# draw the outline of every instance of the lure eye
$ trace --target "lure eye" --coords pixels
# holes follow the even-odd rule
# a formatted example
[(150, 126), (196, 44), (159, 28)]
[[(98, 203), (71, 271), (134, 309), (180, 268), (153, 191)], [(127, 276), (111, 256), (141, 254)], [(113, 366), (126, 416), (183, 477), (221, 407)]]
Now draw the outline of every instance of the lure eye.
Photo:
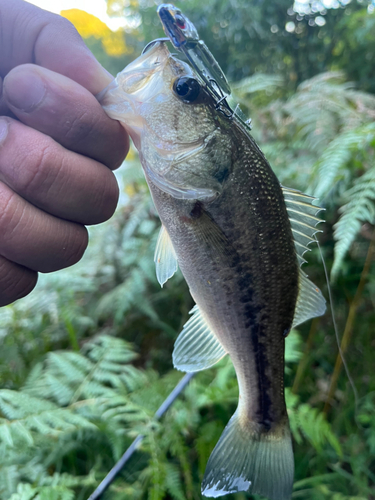
[(183, 17), (181, 15), (177, 14), (176, 13), (175, 18), (176, 23), (180, 28), (184, 29), (185, 27), (185, 21)]
[(191, 103), (195, 101), (199, 95), (201, 87), (197, 80), (195, 78), (187, 77), (180, 77), (175, 80), (173, 87), (175, 94), (182, 100), (187, 103)]

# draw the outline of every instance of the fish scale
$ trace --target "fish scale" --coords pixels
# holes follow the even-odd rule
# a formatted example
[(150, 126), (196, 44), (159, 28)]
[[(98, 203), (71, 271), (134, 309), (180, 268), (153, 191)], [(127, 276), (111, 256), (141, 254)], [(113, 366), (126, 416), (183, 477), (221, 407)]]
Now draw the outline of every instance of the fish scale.
[[(290, 329), (293, 317), (298, 290), (298, 268), (289, 221), (280, 185), (266, 161), (258, 151), (241, 150), (242, 131), (239, 126), (235, 131), (238, 136), (233, 139), (236, 152), (233, 156), (232, 171), (219, 198), (208, 205), (201, 204), (201, 211), (210, 213), (210, 220), (224, 236), (226, 246), (222, 254), (209, 246), (204, 253), (200, 235), (205, 232), (204, 224), (198, 228), (200, 216), (191, 216), (195, 202), (189, 203), (169, 197), (150, 184), (150, 188), (162, 222), (173, 240), (180, 266), (195, 301), (206, 314), (221, 343), (229, 354), (237, 372), (243, 400), (248, 402), (247, 414), (254, 421), (269, 428), (271, 422), (278, 425), (281, 417), (286, 416), (283, 388), (284, 358), (284, 331)], [(233, 272), (230, 258), (234, 253), (242, 272)], [(252, 300), (243, 303), (251, 290)], [(253, 393), (256, 392), (258, 401), (254, 402)], [(239, 188), (245, 194), (239, 197)], [(231, 289), (225, 291), (224, 283)], [(176, 222), (176, 213), (181, 215)], [(180, 219), (180, 227), (175, 227)], [(173, 224), (168, 223), (173, 217)], [(197, 247), (202, 250), (197, 254)]]

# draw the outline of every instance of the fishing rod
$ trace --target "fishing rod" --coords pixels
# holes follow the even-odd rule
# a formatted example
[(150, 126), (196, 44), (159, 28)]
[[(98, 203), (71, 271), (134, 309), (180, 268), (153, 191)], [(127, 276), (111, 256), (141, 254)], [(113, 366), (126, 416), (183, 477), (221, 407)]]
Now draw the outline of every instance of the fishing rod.
[[(87, 500), (99, 500), (103, 494), (109, 487), (119, 474), (127, 462), (139, 447), (145, 436), (139, 434), (125, 452), (121, 458), (110, 471)], [(193, 377), (195, 373), (187, 373), (183, 377), (161, 405), (154, 415), (154, 420), (159, 420), (183, 391)]]

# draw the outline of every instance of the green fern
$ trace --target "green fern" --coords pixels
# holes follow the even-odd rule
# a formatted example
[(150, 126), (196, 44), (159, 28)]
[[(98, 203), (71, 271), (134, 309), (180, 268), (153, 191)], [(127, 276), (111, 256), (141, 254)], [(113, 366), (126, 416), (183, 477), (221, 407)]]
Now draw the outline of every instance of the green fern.
[(74, 413), (71, 409), (64, 409), (47, 400), (36, 398), (20, 392), (3, 389), (0, 392), (0, 409), (3, 416), (0, 420), (0, 438), (3, 443), (12, 446), (16, 446), (23, 442), (23, 444), (31, 444), (35, 433), (53, 437), (62, 432), (70, 432), (78, 428), (89, 427), (94, 426), (83, 417)]
[(286, 398), (290, 424), (294, 439), (300, 444), (303, 437), (307, 438), (316, 450), (321, 453), (324, 445), (328, 442), (336, 452), (339, 457), (342, 457), (342, 448), (325, 417), (318, 409), (312, 407), (308, 404), (300, 404), (298, 396), (292, 394), (288, 388), (286, 391)]
[(26, 381), (23, 392), (32, 396), (50, 399), (63, 406), (71, 405), (79, 401), (92, 398), (113, 397), (118, 394), (117, 390), (123, 387), (134, 387), (134, 381), (137, 377), (142, 379), (141, 373), (129, 364), (136, 356), (128, 344), (121, 340), (108, 336), (102, 335), (94, 338), (83, 346), (82, 353), (66, 352), (53, 352), (48, 354), (43, 367), (37, 366), (30, 375), (30, 379)]
[(340, 208), (341, 217), (334, 227), (334, 236), (337, 242), (335, 246), (335, 254), (334, 263), (332, 269), (332, 277), (335, 278), (338, 273), (345, 255), (359, 232), (362, 223), (367, 222), (371, 224), (375, 224), (375, 167), (367, 172), (356, 180), (353, 187), (346, 192), (344, 196), (348, 201), (345, 205)]
[(17, 488), (16, 492), (12, 494), (9, 500), (72, 500), (76, 498), (76, 494), (74, 489), (78, 486), (91, 486), (93, 483), (93, 477), (82, 477), (72, 476), (68, 474), (60, 474), (56, 473), (51, 476), (44, 477), (40, 486), (35, 486), (28, 483), (20, 483)]
[(319, 197), (326, 196), (331, 189), (335, 188), (337, 182), (341, 180), (348, 186), (354, 174), (353, 170), (350, 166), (350, 161), (353, 162), (355, 154), (363, 149), (375, 139), (375, 123), (370, 123), (352, 130), (346, 131), (338, 135), (328, 146), (314, 167), (314, 175), (316, 178), (316, 186), (313, 188), (314, 196)]

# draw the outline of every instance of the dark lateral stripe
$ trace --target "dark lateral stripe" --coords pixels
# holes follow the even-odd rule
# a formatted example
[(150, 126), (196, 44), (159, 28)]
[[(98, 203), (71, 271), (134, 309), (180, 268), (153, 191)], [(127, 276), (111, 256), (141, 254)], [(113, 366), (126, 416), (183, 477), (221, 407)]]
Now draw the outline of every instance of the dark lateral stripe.
[(259, 341), (261, 337), (260, 332), (262, 329), (261, 325), (258, 325), (258, 329), (254, 328), (252, 330), (251, 336), (254, 348), (255, 358), (255, 363), (257, 374), (258, 396), (258, 408), (257, 415), (259, 419), (258, 422), (263, 424), (266, 431), (270, 430), (273, 421), (272, 412), (272, 403), (270, 397), (271, 381), (266, 374), (266, 370), (269, 366), (269, 364), (266, 345)]
[(272, 393), (272, 382), (266, 374), (269, 364), (267, 353), (267, 333), (266, 328), (257, 321), (264, 307), (254, 303), (256, 295), (252, 276), (249, 271), (243, 271), (247, 267), (242, 255), (236, 250), (232, 243), (232, 239), (228, 235), (224, 233), (211, 214), (199, 200), (194, 206), (190, 214), (193, 219), (204, 219), (209, 228), (209, 234), (204, 235), (203, 239), (208, 239), (213, 248), (220, 249), (220, 251), (226, 258), (229, 265), (237, 278), (237, 288), (240, 292), (239, 302), (244, 304), (245, 324), (246, 331), (249, 331), (255, 360), (256, 375), (255, 375), (258, 392), (258, 400), (256, 403), (256, 416), (257, 422), (263, 425), (266, 432), (271, 428), (276, 416), (274, 412), (276, 402), (272, 402), (270, 396)]
[(266, 372), (270, 365), (267, 354), (266, 329), (263, 325), (259, 324), (257, 319), (259, 317), (263, 307), (259, 305), (252, 305), (253, 289), (250, 287), (241, 295), (240, 302), (246, 303), (245, 308), (245, 318), (246, 316), (245, 328), (250, 332), (252, 347), (254, 355), (256, 373), (253, 379), (257, 386), (258, 399), (256, 403), (256, 419), (258, 423), (263, 424), (267, 431), (271, 428), (274, 418), (272, 410), (274, 406), (270, 398), (272, 382), (267, 375)]

